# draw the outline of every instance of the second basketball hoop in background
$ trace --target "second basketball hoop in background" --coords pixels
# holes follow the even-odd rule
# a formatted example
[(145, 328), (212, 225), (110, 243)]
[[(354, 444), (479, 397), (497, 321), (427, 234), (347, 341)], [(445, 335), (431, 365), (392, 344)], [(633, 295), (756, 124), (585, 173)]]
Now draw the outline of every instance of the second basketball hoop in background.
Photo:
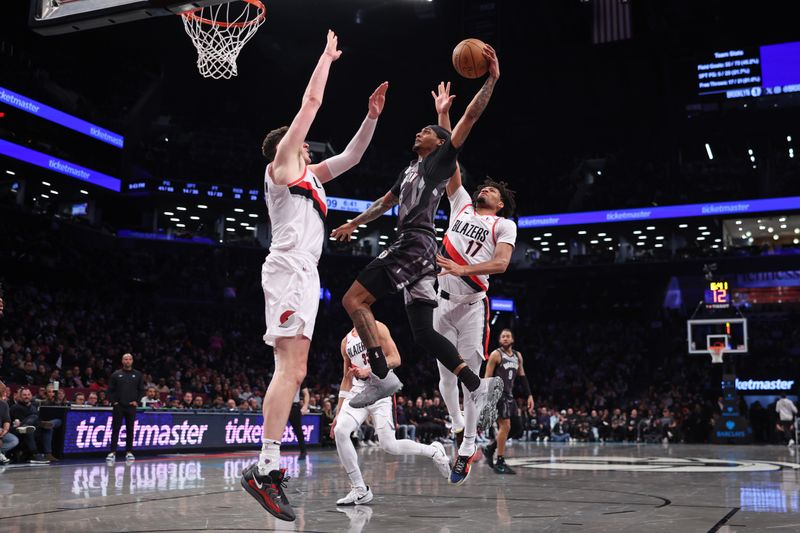
[(186, 12), (181, 14), (185, 29), (198, 52), (197, 66), (201, 75), (207, 78), (218, 79), (228, 79), (238, 74), (236, 61), (242, 48), (253, 36), (265, 19), (266, 13), (263, 3), (259, 0), (234, 0), (228, 3), (209, 6)]

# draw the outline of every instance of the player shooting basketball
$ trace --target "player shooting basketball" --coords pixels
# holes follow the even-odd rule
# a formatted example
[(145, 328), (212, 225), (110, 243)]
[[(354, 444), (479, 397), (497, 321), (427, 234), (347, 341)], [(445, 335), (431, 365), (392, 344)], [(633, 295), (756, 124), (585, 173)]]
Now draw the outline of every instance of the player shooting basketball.
[(265, 297), (266, 332), (263, 340), (274, 348), (275, 372), (264, 397), (263, 408), (264, 419), (262, 447), (258, 462), (243, 470), (241, 485), (270, 513), (281, 520), (294, 521), (295, 515), (282, 489), (286, 479), (279, 466), (280, 444), (295, 393), (305, 378), (308, 353), (318, 307), (320, 285), (317, 267), (324, 238), (324, 221), (327, 210), (325, 191), (322, 184), (333, 179), (358, 163), (372, 137), (378, 117), (383, 110), (388, 83), (382, 83), (370, 97), (367, 115), (360, 128), (343, 153), (317, 164), (312, 164), (305, 138), (320, 107), (331, 64), (340, 57), (337, 36), (329, 30), (325, 49), (318, 62), (304, 94), (301, 107), (290, 126), (270, 131), (263, 144), (262, 153), (269, 161), (265, 177), (266, 199), (272, 227), (272, 243), (262, 269), (262, 286)]
[(371, 305), (377, 300), (400, 290), (404, 292), (407, 313), (416, 345), (433, 355), (466, 386), (476, 404), (482, 406), (485, 402), (488, 388), (460, 356), (456, 347), (433, 328), (433, 311), (437, 304), (436, 286), (436, 255), (437, 245), (434, 223), (434, 216), (448, 180), (455, 173), (457, 157), (471, 130), (487, 106), (499, 76), (499, 64), (495, 51), (487, 45), (482, 51), (489, 67), (489, 75), (451, 133), (437, 125), (426, 126), (417, 133), (413, 147), (417, 157), (401, 174), (391, 190), (361, 214), (332, 232), (332, 237), (347, 241), (358, 225), (374, 220), (393, 206), (399, 204), (397, 240), (362, 271), (344, 296), (343, 303), (366, 347), (373, 374), (362, 392), (351, 399), (350, 404), (355, 407), (364, 407), (392, 394), (403, 387), (398, 378), (390, 372), (380, 345)]

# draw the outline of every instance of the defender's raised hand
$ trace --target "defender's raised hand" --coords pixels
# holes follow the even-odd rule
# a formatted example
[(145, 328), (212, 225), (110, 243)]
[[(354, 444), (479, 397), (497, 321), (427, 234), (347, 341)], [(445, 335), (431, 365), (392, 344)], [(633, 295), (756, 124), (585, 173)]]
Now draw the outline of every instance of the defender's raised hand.
[(338, 38), (332, 30), (328, 30), (327, 37), (327, 42), (326, 47), (324, 53), (331, 58), (332, 61), (336, 61), (341, 56), (342, 52), (337, 49), (338, 45)]
[(368, 117), (371, 119), (375, 119), (381, 114), (385, 104), (386, 94), (389, 85), (388, 82), (382, 82), (369, 98), (368, 113)]
[(438, 93), (431, 91), (435, 103), (435, 107), (437, 114), (444, 114), (448, 113), (453, 101), (456, 96), (454, 95), (450, 95), (450, 90), (451, 84), (449, 81), (445, 84), (444, 82), (440, 82), (438, 86)]

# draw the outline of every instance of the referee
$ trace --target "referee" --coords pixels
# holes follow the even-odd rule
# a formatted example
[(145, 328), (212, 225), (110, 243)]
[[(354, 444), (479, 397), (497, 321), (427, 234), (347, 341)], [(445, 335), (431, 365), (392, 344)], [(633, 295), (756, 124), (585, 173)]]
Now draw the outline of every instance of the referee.
[(131, 461), (135, 459), (132, 452), (133, 444), (135, 415), (138, 402), (145, 392), (144, 376), (141, 372), (133, 369), (133, 357), (129, 352), (122, 356), (122, 368), (114, 372), (110, 379), (107, 394), (113, 408), (112, 436), (111, 441), (111, 450), (106, 459), (109, 463), (115, 461), (120, 429), (124, 417), (126, 425), (126, 461)]

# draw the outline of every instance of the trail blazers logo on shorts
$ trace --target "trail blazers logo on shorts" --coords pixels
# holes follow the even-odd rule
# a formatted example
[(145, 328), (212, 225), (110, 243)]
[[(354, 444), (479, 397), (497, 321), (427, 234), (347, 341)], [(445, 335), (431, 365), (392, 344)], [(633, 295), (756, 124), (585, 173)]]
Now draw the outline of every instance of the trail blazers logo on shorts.
[(294, 310), (287, 310), (281, 314), (279, 319), (280, 323), (279, 328), (288, 328), (293, 326), (296, 322), (296, 316)]

